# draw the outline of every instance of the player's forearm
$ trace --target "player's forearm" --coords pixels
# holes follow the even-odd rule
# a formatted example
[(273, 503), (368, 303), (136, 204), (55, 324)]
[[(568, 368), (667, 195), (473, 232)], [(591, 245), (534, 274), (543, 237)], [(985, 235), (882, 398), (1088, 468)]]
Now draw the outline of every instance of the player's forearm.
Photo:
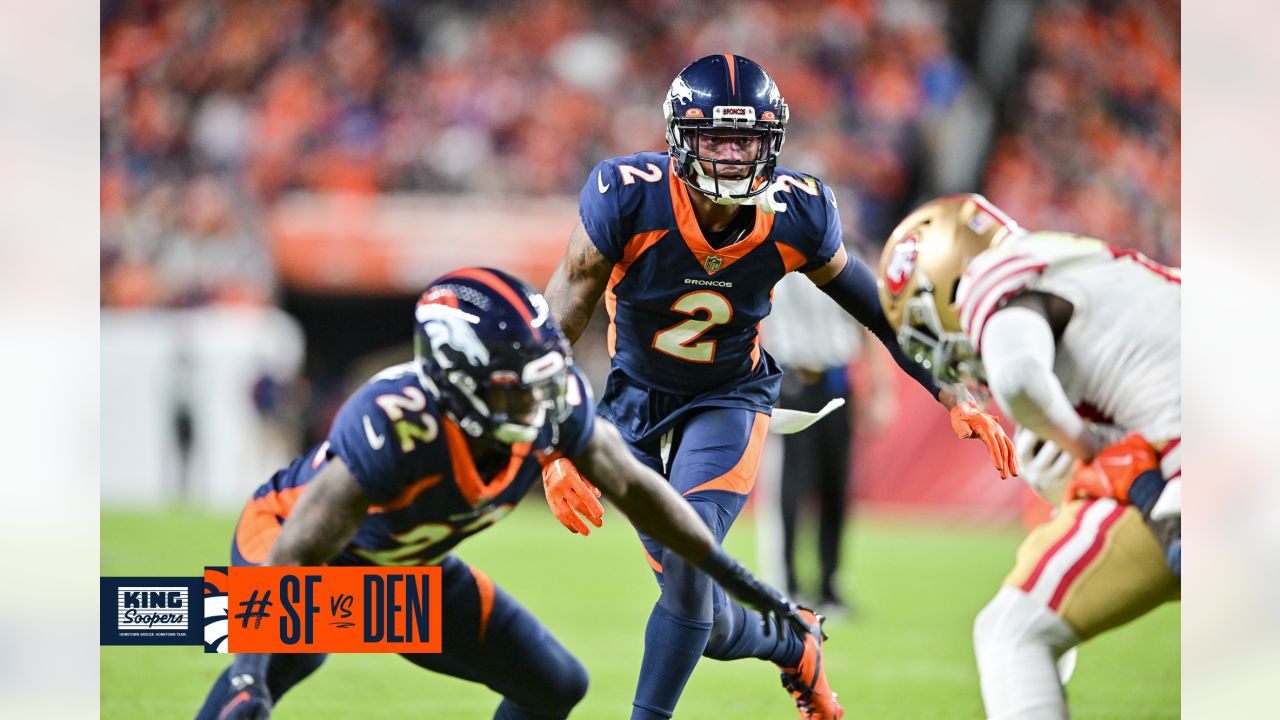
[(1020, 425), (1030, 430), (1040, 437), (1051, 440), (1078, 459), (1090, 462), (1096, 449), (1092, 446), (1085, 423), (1075, 410), (1053, 370), (1055, 345), (1051, 328), (1041, 315), (1023, 307), (1010, 307), (996, 313), (988, 321), (983, 334), (982, 358), (990, 390), (1001, 407)]
[(685, 500), (679, 496), (661, 476), (635, 459), (617, 431), (608, 421), (597, 418), (595, 430), (586, 450), (580, 455), (571, 459), (581, 472), (592, 481), (629, 519), (637, 528), (667, 547), (696, 563), (706, 557), (716, 546), (714, 537)]
[(332, 526), (328, 529), (323, 527), (309, 526), (304, 528), (291, 517), (285, 524), (268, 554), (264, 564), (271, 566), (317, 566), (326, 564), (346, 546), (354, 535), (354, 531), (345, 534), (340, 527)]
[(629, 480), (625, 493), (613, 501), (628, 517), (638, 529), (672, 550), (696, 564), (704, 560), (717, 546), (712, 534), (689, 504), (655, 474), (651, 472), (638, 473)]
[(893, 329), (885, 317), (880, 305), (876, 279), (869, 267), (859, 259), (850, 257), (836, 275), (818, 286), (826, 293), (843, 309), (857, 320), (881, 341), (900, 368), (947, 407), (951, 407), (943, 397), (930, 372), (903, 353)]
[(366, 516), (370, 503), (340, 459), (334, 458), (309, 485), (293, 509), (268, 553), (265, 564), (276, 566), (316, 566), (325, 564), (340, 553), (354, 538)]

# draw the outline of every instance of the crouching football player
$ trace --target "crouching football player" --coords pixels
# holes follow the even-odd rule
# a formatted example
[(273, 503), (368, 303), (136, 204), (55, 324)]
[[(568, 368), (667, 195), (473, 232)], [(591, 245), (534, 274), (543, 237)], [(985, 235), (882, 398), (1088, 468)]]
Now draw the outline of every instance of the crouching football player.
[[(656, 473), (637, 462), (610, 423), (596, 419), (591, 391), (572, 363), (569, 346), (551, 316), (545, 299), (519, 280), (494, 269), (462, 269), (443, 276), (427, 288), (416, 306), (415, 361), (385, 369), (360, 388), (339, 411), (327, 440), (279, 472), (257, 490), (240, 517), (231, 546), (234, 565), (440, 565), (443, 569), (443, 652), (403, 657), (426, 669), (485, 684), (503, 697), (495, 719), (564, 718), (587, 692), (587, 671), (531, 614), (480, 571), (450, 553), (459, 542), (504, 518), (541, 474), (541, 466), (564, 454), (589, 473), (601, 490), (641, 530), (687, 558), (742, 601), (766, 614), (779, 641), (811, 632), (794, 605), (723, 552), (699, 517)], [(240, 654), (213, 685), (197, 720), (262, 719), (282, 696), (323, 664), (324, 654)]]
[(880, 300), (906, 351), (932, 367), (941, 381), (967, 377), (986, 387), (1020, 428), (1014, 440), (1023, 474), (1038, 492), (1060, 505), (1054, 518), (1034, 529), (1018, 550), (1015, 567), (974, 623), (974, 642), (986, 711), (990, 718), (1031, 720), (1067, 718), (1067, 702), (1055, 663), (1080, 642), (1126, 623), (1179, 596), (1180, 510), (1180, 272), (1099, 240), (1062, 233), (1025, 231), (980, 195), (956, 195), (928, 202), (899, 223), (886, 246), (880, 264)]

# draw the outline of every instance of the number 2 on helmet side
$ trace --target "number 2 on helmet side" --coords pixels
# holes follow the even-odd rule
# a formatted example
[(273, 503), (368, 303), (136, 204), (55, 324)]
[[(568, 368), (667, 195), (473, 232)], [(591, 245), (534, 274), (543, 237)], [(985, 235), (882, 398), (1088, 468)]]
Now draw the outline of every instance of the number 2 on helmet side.
[(710, 363), (714, 361), (717, 341), (711, 340), (697, 341), (701, 336), (713, 327), (726, 324), (733, 318), (732, 306), (724, 296), (714, 291), (700, 290), (685, 294), (673, 303), (671, 310), (691, 317), (659, 332), (654, 336), (652, 347), (661, 352), (686, 361), (700, 363)]

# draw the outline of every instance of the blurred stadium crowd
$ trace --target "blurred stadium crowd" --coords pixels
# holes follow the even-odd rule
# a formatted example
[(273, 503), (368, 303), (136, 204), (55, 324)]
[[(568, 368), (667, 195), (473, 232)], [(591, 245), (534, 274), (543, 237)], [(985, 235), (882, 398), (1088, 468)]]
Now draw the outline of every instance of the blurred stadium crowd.
[(511, 195), (576, 195), (590, 167), (602, 157), (664, 147), (660, 102), (671, 79), (684, 64), (705, 54), (730, 50), (752, 57), (773, 73), (793, 111), (782, 164), (819, 175), (839, 191), (848, 241), (873, 254), (900, 215), (928, 195), (978, 188), (1027, 226), (1091, 233), (1173, 264), (1180, 263), (1180, 9), (1177, 0), (992, 0), (968, 3), (848, 0), (803, 3), (557, 0), (553, 1), (104, 0), (101, 7), (102, 303), (111, 307), (188, 307), (220, 303), (270, 303), (280, 295), (262, 215), (290, 190), (368, 194), (390, 191), (470, 194), (499, 202)]

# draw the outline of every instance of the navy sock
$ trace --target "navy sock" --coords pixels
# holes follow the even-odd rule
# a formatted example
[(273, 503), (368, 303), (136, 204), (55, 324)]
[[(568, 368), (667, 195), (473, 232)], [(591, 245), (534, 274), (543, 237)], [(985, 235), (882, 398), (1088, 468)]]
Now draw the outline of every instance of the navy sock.
[(231, 687), (230, 683), (231, 667), (227, 667), (219, 676), (209, 692), (203, 705), (196, 716), (196, 720), (215, 720), (221, 709), (222, 704), (230, 694)]
[(795, 667), (803, 654), (803, 642), (788, 625), (770, 621), (768, 634), (765, 633), (761, 614), (729, 601), (716, 616), (714, 626), (704, 654), (708, 657), (719, 660), (731, 660), (750, 657), (768, 660), (785, 667)]
[(677, 616), (659, 603), (655, 604), (646, 627), (645, 638), (645, 650), (631, 717), (632, 720), (650, 720), (670, 718), (687, 681), (707, 645), (713, 623)]

